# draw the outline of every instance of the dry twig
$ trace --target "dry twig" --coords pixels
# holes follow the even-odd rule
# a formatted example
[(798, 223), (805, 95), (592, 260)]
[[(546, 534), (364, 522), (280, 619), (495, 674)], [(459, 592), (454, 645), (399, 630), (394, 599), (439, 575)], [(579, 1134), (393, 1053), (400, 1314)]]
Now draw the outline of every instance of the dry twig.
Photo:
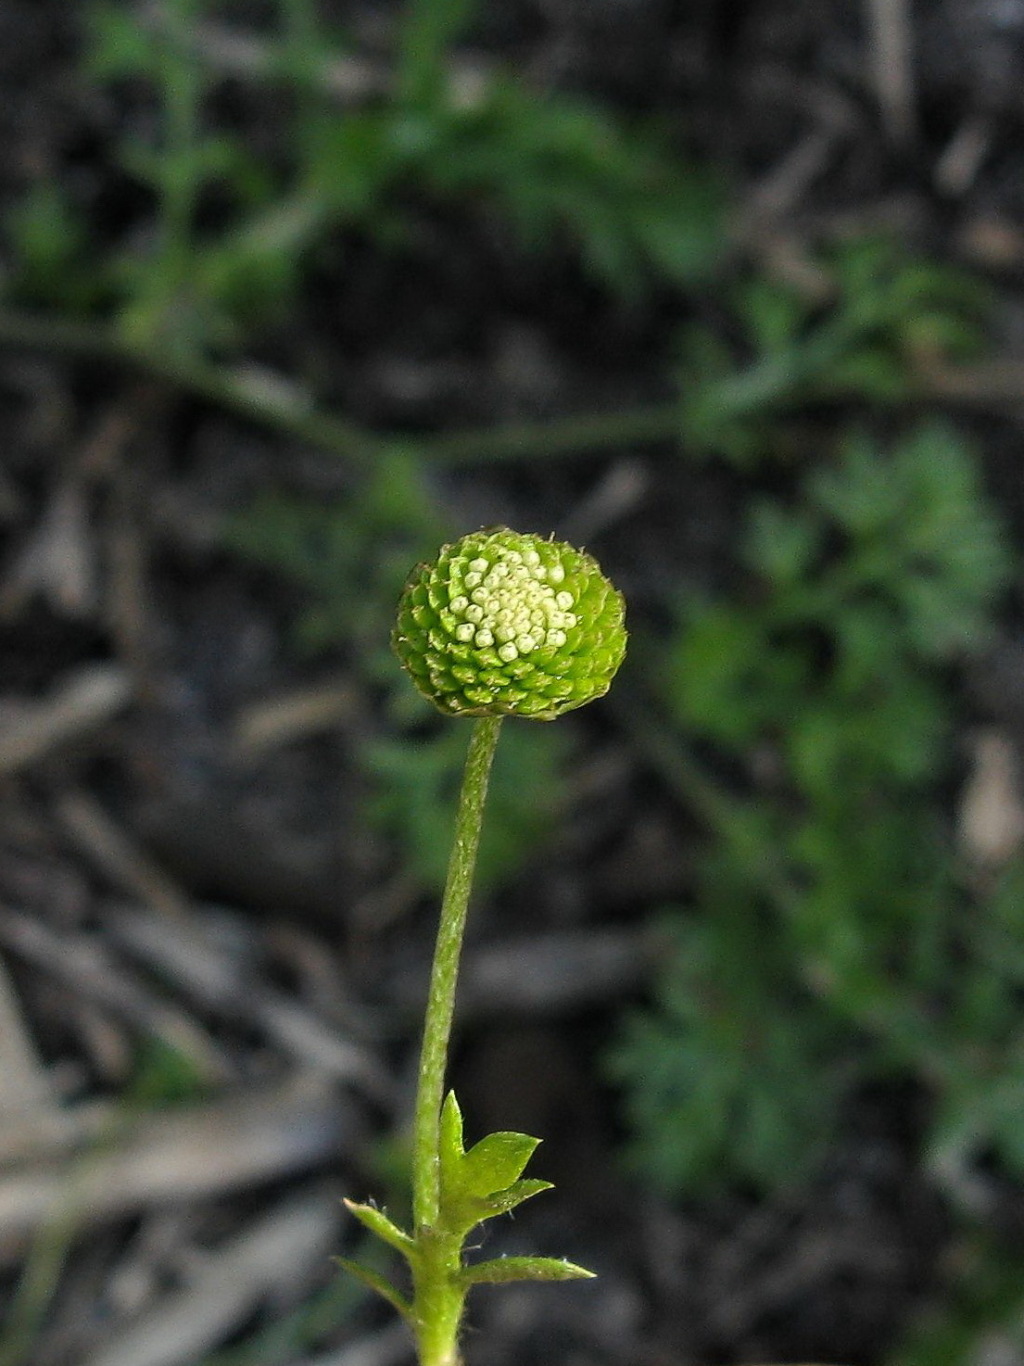
[(156, 996), (149, 986), (131, 973), (126, 965), (117, 961), (98, 936), (79, 931), (56, 931), (31, 915), (0, 906), (0, 938), (10, 950), (81, 995), (134, 1024), (188, 1058), (200, 1077), (210, 1082), (223, 1081), (231, 1076), (234, 1068), (225, 1054), (191, 1016)]
[(217, 941), (203, 932), (203, 926), (193, 914), (186, 920), (173, 922), (135, 910), (113, 909), (104, 918), (118, 941), (142, 960), (180, 983), (207, 1008), (229, 1018), (243, 1019), (258, 1027), (306, 1067), (325, 1071), (336, 1079), (357, 1085), (379, 1102), (390, 1103), (394, 1098), (394, 1087), (381, 1063), (365, 1049), (340, 1036), (300, 1002), (243, 975), (239, 964)]
[(886, 132), (893, 144), (900, 147), (907, 147), (915, 141), (917, 133), (912, 54), (912, 19), (908, 0), (867, 0), (871, 40), (874, 84)]
[(65, 1125), (12, 985), (4, 963), (0, 959), (0, 1160), (8, 1160), (50, 1144), (64, 1131)]
[(0, 1173), (0, 1240), (25, 1237), (44, 1222), (69, 1214), (79, 1226), (161, 1204), (214, 1197), (315, 1168), (344, 1151), (348, 1137), (348, 1107), (324, 1078), (306, 1075), (283, 1084), (265, 1087), (198, 1106), (156, 1114), (97, 1141), (93, 1150), (72, 1156), (60, 1163), (45, 1162)]
[(62, 793), (55, 803), (55, 811), (65, 831), (92, 866), (109, 878), (113, 885), (170, 918), (184, 920), (192, 916), (188, 900), (168, 876), (129, 835), (93, 798), (82, 790), (70, 789)]
[(353, 718), (358, 706), (357, 692), (349, 679), (342, 678), (297, 689), (248, 705), (236, 717), (233, 729), (233, 747), (240, 758), (251, 759), (282, 746), (321, 732), (334, 729)]
[(320, 1190), (277, 1206), (224, 1246), (205, 1257), (200, 1272), (189, 1285), (166, 1296), (128, 1328), (118, 1333), (114, 1340), (88, 1356), (83, 1366), (185, 1366), (213, 1348), (275, 1285), (325, 1257), (337, 1222), (336, 1203), (327, 1192)]
[(115, 664), (95, 664), (81, 667), (65, 675), (49, 697), (37, 702), (19, 701), (15, 714), (0, 722), (0, 775), (13, 773), (56, 751), (113, 718), (128, 704), (131, 694), (129, 681), (124, 671)]

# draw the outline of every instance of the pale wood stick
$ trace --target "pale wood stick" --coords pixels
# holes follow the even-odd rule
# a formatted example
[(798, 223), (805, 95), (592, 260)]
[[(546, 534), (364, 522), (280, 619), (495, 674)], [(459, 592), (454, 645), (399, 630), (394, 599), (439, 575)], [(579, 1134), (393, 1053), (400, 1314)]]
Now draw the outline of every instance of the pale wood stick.
[(128, 704), (131, 696), (131, 686), (126, 672), (114, 664), (94, 664), (80, 668), (62, 678), (52, 693), (44, 700), (19, 703), (15, 714), (6, 721), (0, 721), (0, 775), (13, 773), (52, 753), (110, 720)]
[(64, 1215), (83, 1225), (165, 1203), (215, 1197), (290, 1174), (311, 1170), (342, 1152), (348, 1140), (347, 1104), (325, 1078), (309, 1076), (193, 1107), (159, 1113), (112, 1131), (107, 1138), (97, 1139), (92, 1150), (78, 1153), (60, 1162), (49, 1161), (0, 1172), (0, 1239), (15, 1240), (28, 1234), (44, 1222)]
[(912, 47), (912, 21), (908, 0), (867, 0), (868, 16), (872, 46), (874, 84), (885, 128), (891, 141), (897, 146), (906, 147), (915, 141), (917, 134), (917, 121), (914, 90)]
[(278, 1282), (327, 1257), (331, 1238), (338, 1225), (337, 1202), (327, 1190), (282, 1203), (204, 1259), (201, 1270), (190, 1285), (167, 1295), (107, 1344), (90, 1354), (82, 1366), (183, 1366), (205, 1356)]

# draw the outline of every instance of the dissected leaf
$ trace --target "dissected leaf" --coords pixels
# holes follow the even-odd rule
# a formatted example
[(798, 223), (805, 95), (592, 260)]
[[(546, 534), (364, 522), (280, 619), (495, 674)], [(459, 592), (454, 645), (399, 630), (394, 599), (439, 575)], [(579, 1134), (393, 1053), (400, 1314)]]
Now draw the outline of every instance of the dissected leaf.
[(495, 1132), (480, 1140), (467, 1153), (463, 1149), (463, 1126), (461, 1113), (454, 1092), (449, 1092), (442, 1107), (440, 1132), (441, 1220), (445, 1227), (463, 1232), (485, 1219), (507, 1212), (525, 1200), (551, 1187), (551, 1183), (540, 1180), (517, 1180), (539, 1143), (539, 1139), (513, 1132)]
[(788, 450), (785, 434), (791, 421), (821, 402), (858, 400), (874, 405), (896, 401), (914, 390), (919, 365), (962, 356), (976, 348), (986, 296), (969, 277), (927, 260), (909, 257), (897, 243), (885, 238), (869, 238), (842, 245), (822, 255), (821, 272), (832, 277), (832, 295), (826, 308), (794, 287), (751, 274), (733, 293), (734, 340), (727, 346), (711, 328), (687, 328), (682, 335), (680, 376), (680, 433), (686, 453), (721, 456), (743, 467), (780, 456)]
[(1008, 567), (1006, 541), (981, 489), (977, 462), (954, 432), (926, 425), (887, 449), (860, 435), (811, 468), (791, 500), (760, 505), (747, 536), (745, 562), (752, 575), (738, 600), (689, 606), (662, 675), (667, 707), (687, 732), (718, 748), (721, 770), (735, 776), (736, 797), (712, 813), (715, 840), (703, 856), (701, 886), (691, 913), (677, 915), (675, 943), (657, 983), (655, 1008), (631, 1017), (613, 1065), (626, 1084), (635, 1164), (668, 1190), (692, 1190), (739, 1180), (769, 1189), (803, 1174), (835, 1130), (843, 1096), (860, 1080), (900, 1072), (929, 1078), (949, 1126), (962, 1125), (1015, 1172), (1022, 1166), (1019, 994), (1023, 957), (1000, 927), (1002, 896), (974, 907), (967, 919), (934, 800), (951, 752), (952, 700), (944, 671), (983, 644)]

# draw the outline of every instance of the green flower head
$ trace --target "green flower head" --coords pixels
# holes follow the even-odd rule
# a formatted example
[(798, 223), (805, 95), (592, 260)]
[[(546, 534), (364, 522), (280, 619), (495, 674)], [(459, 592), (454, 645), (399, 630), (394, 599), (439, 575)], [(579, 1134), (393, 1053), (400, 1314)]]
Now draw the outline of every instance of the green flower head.
[(415, 567), (401, 596), (392, 645), (420, 692), (445, 713), (472, 716), (514, 715), (549, 721), (606, 693), (627, 648), (623, 597), (605, 577), (592, 557), (564, 543), (497, 527), (472, 533), (442, 548), (436, 561)]

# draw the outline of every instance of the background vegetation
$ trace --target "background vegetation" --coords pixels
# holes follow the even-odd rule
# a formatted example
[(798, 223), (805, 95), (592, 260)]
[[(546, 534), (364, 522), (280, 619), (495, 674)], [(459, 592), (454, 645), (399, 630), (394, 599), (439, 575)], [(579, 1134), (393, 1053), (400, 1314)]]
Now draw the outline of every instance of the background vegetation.
[[(884, 31), (782, 4), (705, 6), (684, 17), (645, 4), (629, 22), (672, 45), (675, 74), (647, 84), (651, 54), (613, 13), (416, 0), (399, 7), (169, 0), (150, 5), (83, 0), (36, 77), (45, 109), (58, 80), (72, 80), (71, 117), (50, 116), (34, 153), (4, 163), (1, 329), (6, 394), (31, 389), (30, 421), (12, 399), (4, 614), (6, 696), (36, 702), (72, 665), (113, 662), (131, 708), (78, 726), (11, 763), (8, 898), (113, 957), (137, 942), (105, 903), (112, 891), (203, 928), (190, 959), (143, 955), (145, 1011), (111, 1000), (55, 1009), (52, 960), (20, 921), (0, 933), (14, 964), (22, 1024), (45, 1069), (76, 1068), (75, 1103), (113, 1094), (119, 1116), (235, 1094), (267, 1075), (323, 1069), (326, 1043), (295, 1048), (224, 996), (290, 991), (331, 1035), (374, 1061), (345, 1150), (308, 1163), (399, 1203), (404, 1159), (381, 1095), (403, 1094), (421, 975), (466, 735), (427, 715), (386, 648), (395, 599), (408, 567), (469, 526), (501, 521), (585, 541), (628, 595), (632, 643), (622, 680), (597, 717), (510, 730), (496, 773), (477, 934), (499, 968), (491, 1006), (467, 999), (464, 1095), (538, 1091), (575, 1111), (552, 1157), (582, 1172), (556, 1213), (626, 1300), (588, 1332), (544, 1294), (519, 1336), (494, 1313), (468, 1348), (471, 1361), (813, 1359), (915, 1366), (1024, 1358), (1024, 863), (1018, 778), (1021, 489), (1013, 341), (1015, 238), (986, 202), (1019, 168), (1009, 154), (977, 182), (985, 252), (948, 229), (950, 189), (932, 167), (948, 128), (923, 98), (916, 144), (869, 76)], [(3, 1362), (348, 1363), (361, 1343), (403, 1359), (356, 1290), (313, 1271), (158, 1349), (171, 1255), (119, 1309), (104, 1278), (155, 1225), (121, 1209), (91, 1265), (75, 1222), (38, 1224), (22, 1271), (10, 1263)], [(806, 148), (778, 111), (758, 127), (756, 90), (728, 116), (712, 92), (760, 76), (757, 13), (772, 11), (800, 87), (855, 104), (872, 153), (857, 182), (838, 151), (773, 207), (756, 165)], [(249, 1211), (221, 1199), (168, 1241), (224, 1251)], [(84, 787), (124, 830), (120, 862), (68, 814)], [(32, 891), (41, 844), (69, 863), (74, 896)], [(107, 1309), (76, 1337), (70, 1308), (84, 1295)], [(892, 184), (915, 197), (911, 226), (890, 207)], [(243, 966), (218, 978), (215, 945)], [(626, 1227), (635, 1253), (602, 1244)]]

